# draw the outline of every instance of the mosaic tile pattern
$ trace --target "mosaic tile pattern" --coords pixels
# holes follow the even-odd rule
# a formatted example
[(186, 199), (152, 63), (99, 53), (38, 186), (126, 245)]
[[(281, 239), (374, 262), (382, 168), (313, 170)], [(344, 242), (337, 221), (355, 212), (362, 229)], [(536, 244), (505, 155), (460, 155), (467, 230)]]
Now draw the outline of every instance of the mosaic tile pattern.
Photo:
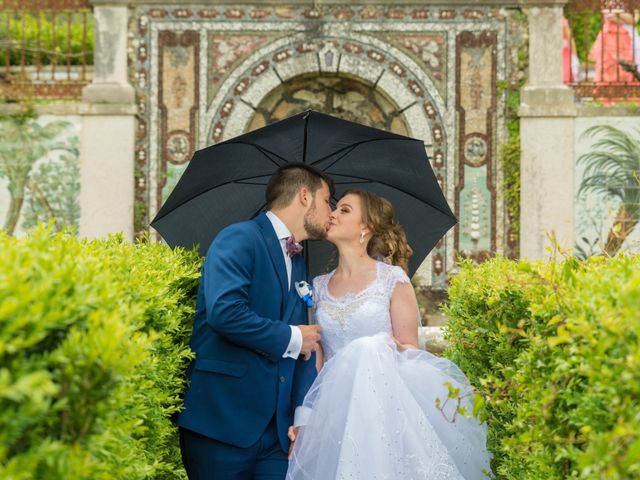
[(458, 169), (455, 210), (459, 222), (456, 228), (456, 250), (466, 257), (481, 260), (489, 257), (496, 249), (496, 193), (494, 173), (495, 168), (494, 127), (494, 119), (496, 112), (496, 48), (497, 38), (494, 32), (484, 31), (477, 34), (469, 31), (458, 34), (457, 40), (457, 85), (456, 108), (459, 120), (458, 130), (459, 134), (458, 150), (460, 158), (464, 167)]

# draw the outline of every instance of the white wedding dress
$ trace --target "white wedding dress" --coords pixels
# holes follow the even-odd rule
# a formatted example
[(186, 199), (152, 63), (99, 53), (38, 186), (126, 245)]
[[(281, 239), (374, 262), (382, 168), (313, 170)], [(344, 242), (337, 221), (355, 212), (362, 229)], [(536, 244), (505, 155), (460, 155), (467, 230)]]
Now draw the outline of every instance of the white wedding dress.
[[(462, 405), (472, 413), (472, 397), (469, 382), (457, 366), (450, 361), (421, 350), (398, 351), (391, 337), (390, 300), (396, 284), (410, 282), (402, 268), (377, 262), (377, 278), (361, 292), (334, 299), (327, 286), (333, 272), (314, 279), (314, 312), (317, 323), (321, 325), (325, 364), (305, 399), (303, 409), (307, 416), (290, 458), (287, 480), (379, 479), (394, 480), (427, 479), (487, 479), (483, 470), (489, 471), (490, 455), (486, 448), (486, 425), (480, 425), (476, 418), (456, 414), (457, 401), (450, 399), (442, 409), (448, 395), (447, 382), (461, 389)], [(441, 408), (436, 407), (436, 398), (440, 398)]]

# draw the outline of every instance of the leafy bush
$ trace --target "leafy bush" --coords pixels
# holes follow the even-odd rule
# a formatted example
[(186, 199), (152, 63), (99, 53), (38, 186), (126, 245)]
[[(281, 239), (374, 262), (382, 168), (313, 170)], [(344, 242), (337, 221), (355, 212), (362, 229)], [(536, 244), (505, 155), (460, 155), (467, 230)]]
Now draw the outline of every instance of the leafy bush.
[(498, 258), (476, 267), (467, 261), (452, 282), (448, 312), (451, 317), (447, 333), (451, 346), (447, 353), (468, 375), (484, 402), (479, 411), (489, 423), (489, 447), (495, 454), (491, 468), (499, 479), (640, 479), (640, 261), (640, 256), (619, 256), (611, 259), (596, 256), (582, 263), (574, 258), (552, 263), (514, 262)]
[(91, 13), (73, 12), (55, 12), (55, 25), (52, 16), (54, 12), (19, 12), (5, 11), (0, 13), (0, 36), (3, 40), (0, 50), (0, 65), (6, 65), (7, 50), (5, 42), (9, 42), (9, 59), (11, 65), (21, 65), (23, 54), (25, 65), (51, 65), (55, 62), (60, 68), (67, 65), (83, 65), (83, 51), (85, 65), (93, 65), (94, 27), (93, 17)]
[(170, 419), (178, 411), (183, 383), (183, 370), (192, 354), (186, 345), (189, 335), (199, 274), (199, 258), (195, 253), (172, 250), (160, 244), (149, 242), (132, 245), (115, 236), (102, 240), (76, 240), (70, 232), (53, 233), (52, 228), (40, 226), (24, 238), (16, 239), (0, 231), (0, 417), (0, 478), (11, 480), (37, 478), (60, 479), (110, 479), (185, 478), (180, 459), (176, 430)]

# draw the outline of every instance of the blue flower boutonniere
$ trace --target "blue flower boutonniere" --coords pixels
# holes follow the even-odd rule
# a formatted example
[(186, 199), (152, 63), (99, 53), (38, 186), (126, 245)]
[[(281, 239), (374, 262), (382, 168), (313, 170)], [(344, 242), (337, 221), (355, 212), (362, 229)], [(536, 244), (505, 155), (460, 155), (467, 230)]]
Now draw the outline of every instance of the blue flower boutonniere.
[(312, 287), (305, 281), (295, 282), (295, 288), (299, 296), (303, 301), (308, 308), (312, 308), (313, 304), (313, 296)]

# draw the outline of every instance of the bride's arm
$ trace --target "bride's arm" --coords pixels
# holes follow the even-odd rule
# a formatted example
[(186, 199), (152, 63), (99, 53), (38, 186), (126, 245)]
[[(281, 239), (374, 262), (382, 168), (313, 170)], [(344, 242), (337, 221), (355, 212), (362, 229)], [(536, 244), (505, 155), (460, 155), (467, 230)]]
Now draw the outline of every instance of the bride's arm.
[(394, 339), (400, 350), (411, 349), (418, 349), (418, 323), (416, 319), (418, 308), (416, 296), (411, 283), (396, 283), (391, 300), (390, 312)]

